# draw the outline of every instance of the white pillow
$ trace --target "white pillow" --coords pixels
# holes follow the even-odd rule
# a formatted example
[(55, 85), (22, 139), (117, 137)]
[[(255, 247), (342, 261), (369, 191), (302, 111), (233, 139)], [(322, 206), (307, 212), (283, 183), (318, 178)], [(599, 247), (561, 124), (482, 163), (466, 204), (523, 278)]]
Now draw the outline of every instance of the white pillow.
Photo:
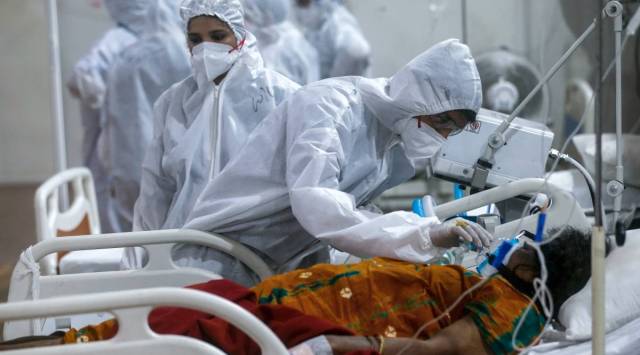
[[(606, 259), (606, 282), (605, 293), (606, 331), (610, 332), (635, 319), (640, 318), (640, 278), (637, 274), (640, 270), (640, 230), (627, 231), (627, 239), (624, 247), (613, 250)], [(567, 328), (566, 337), (570, 340), (583, 340), (591, 338), (591, 323), (592, 319), (591, 306), (591, 279), (586, 286), (579, 292), (567, 300), (562, 306), (559, 313), (559, 320)]]

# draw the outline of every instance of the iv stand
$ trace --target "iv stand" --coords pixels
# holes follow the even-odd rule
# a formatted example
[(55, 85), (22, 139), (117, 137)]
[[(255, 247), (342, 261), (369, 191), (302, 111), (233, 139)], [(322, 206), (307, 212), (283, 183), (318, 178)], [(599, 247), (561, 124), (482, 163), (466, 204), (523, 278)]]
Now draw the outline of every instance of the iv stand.
[[(46, 9), (48, 17), (49, 49), (50, 68), (51, 110), (53, 122), (55, 149), (55, 164), (56, 172), (60, 172), (67, 169), (67, 158), (63, 104), (60, 53), (60, 44), (58, 20), (57, 5), (57, 0), (46, 0)], [(65, 186), (61, 191), (62, 207), (66, 209), (68, 206), (68, 191)]]
[(613, 221), (615, 226), (619, 219), (622, 208), (622, 194), (624, 190), (624, 173), (623, 158), (624, 146), (622, 130), (622, 58), (621, 54), (622, 50), (622, 33), (623, 29), (622, 16), (622, 5), (617, 1), (612, 1), (607, 5), (606, 10), (608, 16), (614, 18), (615, 45), (616, 61), (616, 118), (616, 176), (615, 180), (609, 182), (607, 186), (607, 193), (614, 198), (614, 212)]

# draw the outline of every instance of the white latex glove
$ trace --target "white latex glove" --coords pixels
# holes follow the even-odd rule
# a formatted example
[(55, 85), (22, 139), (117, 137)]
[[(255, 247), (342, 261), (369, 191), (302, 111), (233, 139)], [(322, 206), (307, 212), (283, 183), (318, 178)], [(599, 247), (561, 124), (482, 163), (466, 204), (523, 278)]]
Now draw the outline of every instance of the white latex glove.
[(489, 247), (494, 237), (482, 227), (476, 223), (460, 218), (455, 218), (444, 223), (434, 225), (429, 228), (429, 236), (434, 246), (445, 248), (449, 248), (459, 246), (460, 244), (469, 242), (475, 245), (480, 250)]

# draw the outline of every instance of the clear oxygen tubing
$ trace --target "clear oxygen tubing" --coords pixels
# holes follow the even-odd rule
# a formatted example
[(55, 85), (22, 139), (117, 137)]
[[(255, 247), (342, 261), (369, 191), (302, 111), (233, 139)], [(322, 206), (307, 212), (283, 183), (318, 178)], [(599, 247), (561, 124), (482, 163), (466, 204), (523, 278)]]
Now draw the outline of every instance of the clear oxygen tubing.
[[(593, 178), (586, 168), (573, 158), (567, 154), (561, 154), (558, 150), (552, 149), (550, 152), (549, 157), (552, 159), (559, 159), (564, 161), (570, 164), (576, 168), (581, 174), (584, 178), (586, 182), (589, 189), (592, 204), (595, 212), (595, 192), (596, 194), (595, 182)], [(601, 206), (603, 214), (605, 211), (604, 206)], [(603, 220), (605, 218), (603, 215)]]

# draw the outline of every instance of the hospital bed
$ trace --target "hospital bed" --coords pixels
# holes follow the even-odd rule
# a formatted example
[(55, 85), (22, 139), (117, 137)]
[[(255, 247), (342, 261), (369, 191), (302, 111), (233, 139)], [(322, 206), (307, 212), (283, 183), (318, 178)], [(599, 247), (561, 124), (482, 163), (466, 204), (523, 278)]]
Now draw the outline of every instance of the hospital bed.
[[(606, 355), (634, 355), (638, 354), (640, 347), (640, 318), (606, 334)], [(591, 339), (582, 342), (578, 342), (566, 340), (546, 339), (543, 336), (543, 343), (532, 348), (527, 354), (530, 355), (591, 355)]]
[[(261, 279), (268, 277), (273, 274), (268, 265), (254, 253), (244, 246), (221, 236), (193, 230), (165, 230), (159, 231), (126, 233), (91, 236), (83, 236), (49, 239), (32, 246), (23, 253), (13, 272), (9, 291), (8, 302), (14, 302), (111, 291), (117, 291), (158, 287), (182, 287), (221, 278), (220, 276), (200, 269), (190, 268), (179, 268), (173, 262), (171, 256), (172, 248), (179, 243), (200, 245), (219, 250), (236, 258), (248, 267)], [(148, 261), (144, 268), (137, 270), (128, 270), (62, 275), (41, 275), (37, 266), (39, 261), (51, 254), (63, 251), (88, 250), (129, 247), (142, 246), (148, 251)], [(99, 322), (111, 317), (107, 314), (93, 314), (85, 316), (48, 318), (41, 322), (35, 321), (9, 322), (4, 325), (4, 339), (11, 339), (24, 336), (48, 334), (59, 328), (78, 327)]]
[(225, 299), (199, 291), (173, 288), (155, 288), (142, 290), (103, 293), (86, 296), (72, 296), (52, 299), (11, 303), (0, 305), (0, 321), (9, 321), (33, 318), (52, 317), (70, 314), (94, 312), (110, 312), (117, 318), (119, 330), (114, 338), (107, 341), (1, 352), (7, 355), (57, 355), (61, 354), (80, 355), (118, 354), (123, 355), (153, 354), (162, 355), (186, 354), (202, 355), (225, 354), (221, 350), (199, 340), (178, 336), (165, 336), (156, 334), (150, 330), (147, 321), (150, 311), (156, 306), (170, 306), (186, 308), (204, 312), (225, 319), (251, 337), (260, 347), (263, 354), (285, 355), (289, 354), (286, 348), (273, 332), (260, 321), (244, 309)]
[[(273, 273), (262, 260), (245, 247), (219, 236), (213, 237), (209, 234), (195, 231), (174, 230), (91, 236), (59, 238), (44, 241), (34, 246), (23, 256), (31, 260), (21, 260), (16, 268), (10, 289), (9, 302), (102, 292), (165, 286), (181, 287), (219, 278), (219, 276), (202, 270), (177, 268), (171, 259), (171, 249), (177, 243), (193, 243), (222, 250), (236, 257), (252, 269), (260, 278), (269, 277)], [(543, 192), (551, 199), (552, 203), (548, 211), (548, 227), (553, 228), (569, 224), (578, 228), (589, 228), (588, 223), (581, 209), (571, 195), (552, 184), (547, 184), (541, 179), (526, 179), (511, 183), (436, 207), (436, 214), (442, 219), (453, 216), (460, 212), (470, 210), (506, 199)], [(82, 250), (134, 246), (145, 246), (150, 258), (145, 268), (139, 270), (117, 271), (83, 274), (42, 276), (28, 267), (47, 255), (61, 251)], [(9, 323), (5, 324), (5, 339), (31, 335), (46, 334), (60, 327), (78, 327), (98, 322), (111, 316), (100, 314), (100, 318), (84, 318), (74, 317), (72, 322), (66, 317), (45, 320), (42, 326), (35, 322)], [(496, 230), (496, 236), (506, 238), (513, 236), (517, 230), (526, 229), (534, 233), (538, 218), (534, 215), (498, 226)]]
[[(35, 194), (34, 203), (36, 226), (36, 233), (38, 242), (61, 237), (84, 235), (96, 235), (101, 234), (101, 227), (98, 212), (98, 207), (93, 179), (90, 171), (86, 168), (72, 168), (56, 174), (40, 185)], [(48, 255), (40, 261), (41, 273), (49, 275), (59, 273), (64, 274), (113, 270), (118, 270), (123, 249), (101, 249), (99, 250), (75, 251)], [(68, 206), (64, 206), (67, 199), (64, 197), (69, 197)]]

